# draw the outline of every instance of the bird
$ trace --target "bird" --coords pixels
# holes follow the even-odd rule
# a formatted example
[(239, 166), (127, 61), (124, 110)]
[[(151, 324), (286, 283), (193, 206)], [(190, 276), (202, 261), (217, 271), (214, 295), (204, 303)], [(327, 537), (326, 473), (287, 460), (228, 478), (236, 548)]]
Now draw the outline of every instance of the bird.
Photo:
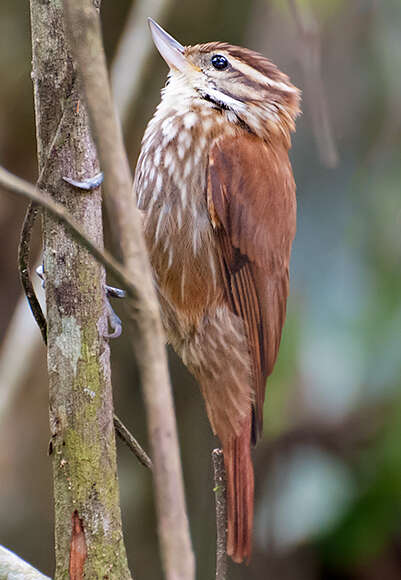
[(167, 340), (199, 383), (213, 433), (219, 438), (223, 450), (227, 492), (227, 554), (236, 562), (250, 561), (254, 508), (254, 473), (250, 449), (262, 435), (266, 380), (273, 370), (279, 349), (289, 290), (289, 262), (296, 226), (296, 201), (294, 177), (288, 154), (296, 118), (300, 111), (300, 92), (272, 62), (257, 52), (223, 42), (214, 42), (183, 46), (153, 20), (148, 19), (154, 43), (169, 68), (166, 84), (161, 92), (161, 100), (144, 133), (135, 173), (134, 188), (143, 218), (144, 234), (161, 309), (162, 320)]

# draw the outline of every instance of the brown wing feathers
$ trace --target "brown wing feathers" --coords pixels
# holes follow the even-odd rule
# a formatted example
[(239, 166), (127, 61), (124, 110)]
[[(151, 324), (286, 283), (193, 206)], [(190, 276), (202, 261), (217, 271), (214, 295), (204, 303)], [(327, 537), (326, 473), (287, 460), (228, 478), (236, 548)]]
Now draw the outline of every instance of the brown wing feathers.
[(280, 150), (276, 146), (274, 155), (268, 145), (251, 135), (246, 135), (233, 140), (220, 140), (212, 149), (210, 154), (208, 184), (208, 205), (212, 210), (219, 242), (220, 260), (227, 300), (232, 311), (244, 320), (255, 374), (255, 407), (256, 423), (253, 427), (254, 436), (261, 431), (266, 378), (271, 373), (277, 354), (285, 312), (288, 289), (288, 266), (291, 243), (295, 233), (295, 187), (286, 149), (281, 149), (282, 159), (278, 157)]

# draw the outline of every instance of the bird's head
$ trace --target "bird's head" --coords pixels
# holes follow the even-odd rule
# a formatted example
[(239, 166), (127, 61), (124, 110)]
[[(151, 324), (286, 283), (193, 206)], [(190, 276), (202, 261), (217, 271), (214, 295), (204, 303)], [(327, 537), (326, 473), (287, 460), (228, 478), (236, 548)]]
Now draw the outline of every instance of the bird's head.
[(170, 92), (179, 107), (180, 99), (188, 99), (202, 105), (215, 108), (225, 112), (228, 121), (245, 126), (259, 137), (269, 140), (274, 135), (281, 135), (289, 145), (290, 139), (290, 132), (294, 130), (294, 121), (299, 112), (300, 91), (290, 82), (288, 77), (283, 73), (268, 59), (253, 51), (221, 42), (214, 42), (184, 47), (150, 18), (149, 23), (154, 42), (160, 53), (170, 68), (169, 82), (164, 94)]

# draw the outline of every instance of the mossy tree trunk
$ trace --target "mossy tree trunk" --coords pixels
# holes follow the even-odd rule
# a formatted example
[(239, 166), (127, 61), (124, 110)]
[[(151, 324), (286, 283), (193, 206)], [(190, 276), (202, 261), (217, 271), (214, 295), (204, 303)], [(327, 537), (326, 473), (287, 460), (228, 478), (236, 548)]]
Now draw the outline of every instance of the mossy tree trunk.
[[(43, 222), (44, 236), (44, 260), (48, 329), (48, 357), (51, 443), (50, 450), (53, 464), (55, 511), (56, 580), (63, 578), (111, 578), (121, 580), (130, 578), (123, 541), (117, 477), (109, 351), (108, 343), (104, 337), (107, 331), (104, 288), (105, 279), (104, 270), (91, 255), (71, 238), (60, 223), (45, 214)], [(100, 247), (103, 242), (100, 191), (84, 192), (73, 188), (62, 180), (62, 176), (70, 176), (78, 179), (90, 176), (99, 171), (95, 148), (91, 139), (85, 107), (80, 98), (79, 88), (64, 30), (63, 4), (61, 0), (30, 0), (31, 12), (34, 92), (39, 170), (39, 186), (52, 194), (56, 200), (64, 204), (85, 229), (92, 240)]]

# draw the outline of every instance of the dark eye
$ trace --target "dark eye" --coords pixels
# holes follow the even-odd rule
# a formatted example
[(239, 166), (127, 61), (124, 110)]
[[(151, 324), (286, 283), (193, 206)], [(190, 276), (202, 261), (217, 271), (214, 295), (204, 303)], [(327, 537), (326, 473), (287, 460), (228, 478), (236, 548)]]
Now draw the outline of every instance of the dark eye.
[(211, 59), (212, 64), (217, 70), (221, 70), (225, 69), (228, 65), (228, 61), (226, 57), (222, 55), (214, 55)]

